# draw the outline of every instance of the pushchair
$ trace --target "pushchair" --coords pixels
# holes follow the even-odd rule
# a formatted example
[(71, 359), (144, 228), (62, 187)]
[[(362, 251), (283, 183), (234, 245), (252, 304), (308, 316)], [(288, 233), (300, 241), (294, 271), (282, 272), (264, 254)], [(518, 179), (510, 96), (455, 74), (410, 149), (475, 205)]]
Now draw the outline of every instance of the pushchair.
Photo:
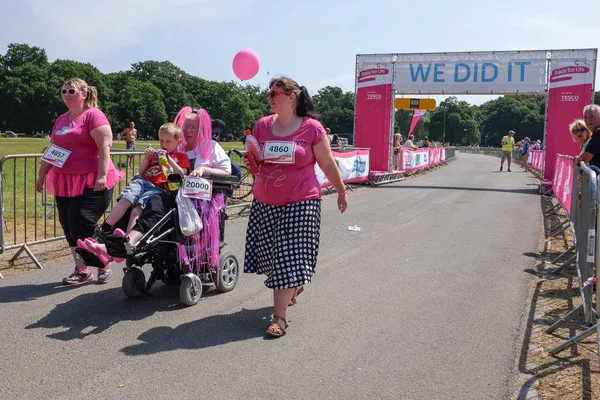
[[(186, 244), (186, 238), (181, 231), (175, 198), (182, 183), (182, 176), (174, 174), (169, 176), (167, 181), (175, 186), (165, 194), (165, 208), (169, 208), (159, 222), (144, 235), (135, 246), (129, 246), (127, 237), (106, 234), (103, 238), (108, 254), (115, 258), (124, 258), (126, 265), (123, 269), (122, 289), (126, 296), (134, 298), (143, 294), (153, 297), (150, 290), (156, 281), (160, 280), (167, 284), (179, 284), (180, 301), (187, 306), (196, 305), (201, 298), (204, 284), (214, 284), (220, 293), (229, 292), (235, 288), (240, 274), (240, 268), (238, 260), (234, 254), (228, 251), (222, 251), (225, 245), (224, 235), (226, 215), (224, 207), (219, 213), (219, 262), (209, 262), (211, 249), (202, 249), (200, 255), (194, 255), (193, 247)], [(202, 177), (212, 181), (212, 192), (214, 197), (217, 193), (225, 193), (225, 201), (234, 187), (240, 184), (237, 176), (229, 176), (206, 176)], [(79, 248), (75, 250), (89, 266), (98, 266), (99, 259), (93, 254)], [(141, 268), (146, 264), (152, 264), (152, 270), (147, 282), (145, 275)], [(186, 251), (186, 257), (181, 257), (180, 251)], [(189, 260), (190, 263), (179, 261), (183, 259)], [(198, 234), (204, 234), (204, 230)]]

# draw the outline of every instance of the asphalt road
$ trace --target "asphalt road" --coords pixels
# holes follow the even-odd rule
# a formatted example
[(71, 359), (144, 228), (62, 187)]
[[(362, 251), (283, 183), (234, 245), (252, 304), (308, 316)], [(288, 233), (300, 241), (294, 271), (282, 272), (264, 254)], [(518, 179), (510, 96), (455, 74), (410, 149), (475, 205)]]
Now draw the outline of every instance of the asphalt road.
[[(290, 312), (292, 323), (285, 338), (267, 341), (263, 336), (271, 310), (271, 294), (263, 285), (261, 276), (243, 275), (234, 291), (226, 294), (206, 293), (198, 305), (188, 308), (178, 305), (178, 287), (155, 286), (156, 298), (126, 299), (121, 289), (122, 270), (115, 268), (115, 277), (105, 285), (89, 284), (66, 288), (57, 283), (72, 270), (70, 265), (53, 266), (0, 280), (0, 399), (265, 399), (502, 399), (513, 393), (523, 317), (528, 307), (529, 275), (524, 272), (534, 261), (523, 254), (536, 249), (542, 224), (534, 178), (515, 166), (512, 173), (498, 173), (499, 159), (481, 155), (458, 154), (458, 160), (446, 167), (407, 181), (350, 193), (348, 213), (339, 215), (332, 195), (324, 199), (321, 248), (316, 276)], [(246, 219), (228, 222), (226, 236), (230, 249), (242, 259)], [(362, 227), (358, 233), (346, 230), (350, 224)]]

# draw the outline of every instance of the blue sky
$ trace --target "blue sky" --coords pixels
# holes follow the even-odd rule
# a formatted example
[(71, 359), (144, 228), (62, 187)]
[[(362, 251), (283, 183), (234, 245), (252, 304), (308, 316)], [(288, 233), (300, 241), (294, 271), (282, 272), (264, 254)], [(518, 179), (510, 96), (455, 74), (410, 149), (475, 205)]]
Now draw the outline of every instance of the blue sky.
[[(442, 52), (527, 49), (600, 48), (600, 27), (590, 15), (596, 15), (598, 0), (572, 0), (568, 2), (553, 0), (507, 0), (495, 2), (476, 0), (431, 0), (424, 2), (392, 0), (367, 1), (341, 0), (268, 1), (260, 0), (105, 0), (101, 1), (79, 0), (0, 0), (1, 15), (0, 30), (0, 52), (5, 53), (7, 44), (15, 42), (39, 46), (45, 49), (51, 61), (58, 58), (92, 63), (105, 73), (128, 69), (132, 63), (145, 60), (168, 60), (189, 73), (207, 79), (221, 81), (237, 80), (230, 66), (236, 52), (245, 48), (253, 48), (261, 57), (261, 72), (249, 83), (265, 85), (271, 77), (284, 74), (307, 86), (312, 93), (327, 85), (339, 86), (348, 91), (354, 91), (354, 67), (356, 53)], [(491, 97), (486, 96), (470, 96), (462, 98), (477, 105)], [(600, 80), (597, 76), (596, 90), (600, 90)]]

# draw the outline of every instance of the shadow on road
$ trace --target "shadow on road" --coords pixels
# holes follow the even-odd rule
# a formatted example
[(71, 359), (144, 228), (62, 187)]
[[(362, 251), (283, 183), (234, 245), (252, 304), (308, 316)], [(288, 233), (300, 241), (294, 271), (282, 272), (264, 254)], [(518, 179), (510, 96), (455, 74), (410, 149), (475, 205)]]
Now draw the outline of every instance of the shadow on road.
[[(7, 286), (0, 288), (0, 303), (10, 303), (32, 301), (44, 297), (64, 292), (65, 291), (79, 288), (83, 285), (72, 285), (68, 286), (55, 282), (37, 285), (29, 284), (25, 285)], [(95, 284), (91, 282), (88, 284)]]
[(180, 349), (199, 349), (221, 345), (233, 342), (242, 341), (263, 336), (272, 312), (272, 306), (254, 310), (244, 309), (232, 314), (226, 314), (211, 316), (191, 322), (182, 324), (175, 328), (163, 326), (150, 329), (138, 337), (141, 343), (121, 349), (122, 353), (130, 356), (147, 355)]
[(56, 305), (50, 313), (37, 322), (30, 325), (24, 329), (44, 328), (49, 329), (66, 328), (66, 330), (48, 335), (50, 338), (67, 341), (75, 339), (82, 339), (87, 336), (99, 334), (116, 324), (123, 321), (138, 321), (148, 317), (157, 312), (167, 311), (183, 307), (179, 302), (179, 298), (176, 294), (177, 287), (161, 286), (153, 290), (154, 298), (144, 297), (137, 299), (126, 298), (121, 288), (113, 288), (98, 292), (82, 294), (64, 303)]
[(523, 194), (529, 194), (539, 196), (538, 189), (511, 189), (489, 188), (472, 187), (446, 186), (434, 186), (404, 185), (399, 184), (394, 186), (386, 185), (379, 186), (378, 189), (417, 189), (448, 190), (473, 191), (473, 192), (482, 191)]

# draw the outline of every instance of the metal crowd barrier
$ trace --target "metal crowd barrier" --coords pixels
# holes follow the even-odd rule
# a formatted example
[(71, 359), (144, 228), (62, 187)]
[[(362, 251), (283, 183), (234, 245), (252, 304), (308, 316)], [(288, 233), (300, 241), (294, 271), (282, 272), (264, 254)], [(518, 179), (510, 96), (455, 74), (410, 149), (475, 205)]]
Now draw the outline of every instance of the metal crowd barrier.
[[(570, 203), (564, 204), (559, 203), (544, 215), (555, 215), (559, 208), (563, 207), (567, 213), (567, 217), (561, 224), (548, 234), (550, 238), (570, 228), (573, 230), (574, 243), (572, 247), (549, 262), (554, 264), (565, 256), (571, 256), (562, 266), (552, 271), (551, 274), (557, 274), (569, 265), (569, 261), (575, 259), (575, 263), (582, 304), (570, 311), (545, 331), (550, 334), (583, 311), (584, 323), (588, 326), (595, 322), (592, 326), (550, 350), (552, 354), (558, 353), (595, 333), (597, 334), (598, 353), (600, 356), (600, 302), (600, 283), (598, 279), (598, 271), (600, 267), (600, 257), (596, 257), (597, 250), (600, 246), (600, 238), (597, 232), (600, 225), (599, 199), (600, 187), (600, 170), (595, 170), (582, 162), (574, 166), (571, 180), (565, 180), (565, 186), (561, 191), (570, 190), (571, 198)], [(486, 154), (496, 156), (501, 156), (501, 149), (462, 147), (460, 152)], [(557, 155), (557, 163), (559, 157), (565, 156)], [(596, 299), (594, 309), (594, 294)], [(516, 149), (518, 156), (520, 151)]]
[[(64, 239), (64, 234), (60, 225), (54, 197), (46, 191), (45, 184), (40, 194), (35, 189), (39, 170), (41, 154), (7, 155), (0, 160), (0, 255), (10, 250), (19, 249), (15, 255), (9, 260), (9, 267), (13, 267), (15, 261), (21, 253), (25, 252), (38, 268), (43, 268), (41, 264), (30, 250), (29, 246)], [(111, 152), (111, 158), (116, 167), (125, 173), (125, 178), (115, 186), (111, 203), (108, 212), (112, 209), (117, 197), (128, 183), (137, 173), (137, 167), (140, 163), (144, 153), (140, 151), (117, 151)], [(131, 155), (131, 166), (127, 163)]]
[(596, 321), (594, 325), (550, 350), (550, 353), (555, 354), (584, 339), (594, 333), (598, 334), (598, 353), (600, 356), (600, 336), (599, 332), (600, 322), (600, 311), (598, 303), (599, 293), (597, 288), (596, 297), (596, 310), (593, 305), (594, 283), (598, 281), (598, 269), (600, 265), (600, 259), (596, 257), (596, 250), (600, 244), (600, 239), (597, 234), (600, 215), (598, 215), (599, 175), (584, 163), (580, 163), (580, 166), (575, 167), (573, 176), (570, 220), (571, 220), (574, 232), (576, 255), (576, 267), (582, 304), (569, 312), (545, 331), (551, 333), (583, 311), (585, 324), (589, 325)]

